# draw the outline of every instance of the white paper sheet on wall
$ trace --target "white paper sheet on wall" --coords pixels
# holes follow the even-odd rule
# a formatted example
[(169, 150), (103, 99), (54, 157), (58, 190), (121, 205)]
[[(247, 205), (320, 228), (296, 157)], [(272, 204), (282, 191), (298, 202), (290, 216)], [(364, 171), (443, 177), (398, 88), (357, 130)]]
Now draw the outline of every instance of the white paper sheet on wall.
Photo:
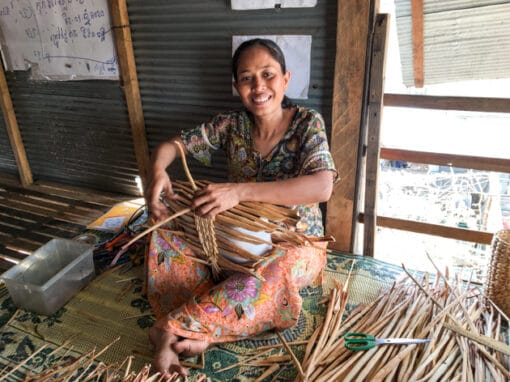
[(119, 75), (107, 0), (0, 0), (0, 15), (1, 47), (6, 70), (26, 70), (32, 67), (32, 78), (39, 79), (69, 80), (74, 79), (118, 79)]
[[(248, 36), (233, 36), (232, 45), (232, 55), (241, 43), (247, 40), (255, 38), (265, 38), (276, 42), (283, 52), (285, 57), (287, 69), (291, 72), (291, 76), (288, 88), (286, 94), (290, 99), (307, 99), (310, 80), (310, 69), (312, 36), (308, 35), (252, 35)], [(232, 94), (237, 94), (234, 88)]]
[(315, 7), (317, 3), (317, 0), (231, 0), (231, 5), (232, 9), (237, 10), (263, 9), (278, 8), (276, 7), (285, 8)]

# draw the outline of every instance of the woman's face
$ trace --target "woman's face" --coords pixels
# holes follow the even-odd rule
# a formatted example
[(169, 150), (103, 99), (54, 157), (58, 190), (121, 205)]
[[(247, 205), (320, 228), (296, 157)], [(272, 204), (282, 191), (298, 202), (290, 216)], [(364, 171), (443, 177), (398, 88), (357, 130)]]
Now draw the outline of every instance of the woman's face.
[(244, 105), (254, 116), (265, 116), (273, 114), (277, 111), (281, 112), (281, 105), (290, 77), (290, 73), (288, 70), (284, 75), (278, 61), (276, 61), (264, 47), (255, 46), (243, 52), (239, 57), (237, 73), (237, 80), (234, 85), (239, 94)]

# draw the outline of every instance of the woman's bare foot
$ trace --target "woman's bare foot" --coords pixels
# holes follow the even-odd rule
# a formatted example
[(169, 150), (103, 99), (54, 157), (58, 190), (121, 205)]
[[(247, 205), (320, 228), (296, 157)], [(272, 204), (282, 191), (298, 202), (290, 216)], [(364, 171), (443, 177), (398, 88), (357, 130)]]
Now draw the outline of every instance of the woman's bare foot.
[(177, 343), (178, 339), (174, 334), (152, 326), (149, 331), (149, 338), (154, 347), (154, 358), (153, 365), (157, 372), (166, 378), (170, 377), (172, 373), (176, 372), (183, 376), (189, 375), (187, 369), (180, 365), (178, 354), (173, 348), (173, 345)]
[(199, 340), (189, 339), (184, 339), (173, 343), (172, 347), (177, 354), (181, 354), (185, 356), (185, 357), (189, 357), (197, 355), (203, 352), (208, 348), (209, 344), (208, 342)]

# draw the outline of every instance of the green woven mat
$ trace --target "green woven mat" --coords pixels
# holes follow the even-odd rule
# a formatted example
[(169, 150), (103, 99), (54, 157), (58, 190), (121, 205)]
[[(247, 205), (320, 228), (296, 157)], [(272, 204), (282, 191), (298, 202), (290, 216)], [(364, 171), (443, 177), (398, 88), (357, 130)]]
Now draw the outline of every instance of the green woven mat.
[[(149, 304), (141, 295), (141, 266), (122, 274), (112, 272), (101, 275), (52, 316), (43, 316), (16, 309), (5, 290), (0, 290), (0, 367), (18, 365), (43, 345), (48, 346), (7, 379), (14, 381), (22, 380), (27, 373), (35, 373), (48, 367), (57, 358), (50, 352), (68, 340), (72, 345), (71, 356), (78, 356), (94, 348), (101, 349), (119, 338), (99, 359), (107, 364), (121, 362), (128, 356), (135, 355), (132, 370), (138, 370), (145, 364), (150, 363), (151, 353), (148, 342), (148, 330), (153, 322)], [(389, 287), (402, 271), (399, 267), (364, 257), (329, 253), (323, 287), (310, 287), (303, 290), (303, 309), (297, 324), (282, 333), (287, 341), (307, 340), (323, 318), (324, 306), (317, 304), (337, 280), (344, 283), (351, 269), (348, 309), (360, 303), (370, 303), (379, 293), (381, 288)], [(226, 367), (242, 360), (247, 353), (262, 346), (279, 343), (277, 336), (273, 332), (246, 340), (213, 346), (205, 354), (205, 368), (191, 371), (190, 382), (200, 374), (205, 374), (213, 381), (252, 381), (263, 372), (264, 368), (242, 366), (219, 372)], [(293, 381), (297, 370), (290, 364), (281, 368), (277, 377), (272, 376), (266, 381)], [(304, 346), (298, 346), (294, 348), (298, 358), (303, 356)], [(199, 359), (189, 359), (188, 362), (199, 363)]]

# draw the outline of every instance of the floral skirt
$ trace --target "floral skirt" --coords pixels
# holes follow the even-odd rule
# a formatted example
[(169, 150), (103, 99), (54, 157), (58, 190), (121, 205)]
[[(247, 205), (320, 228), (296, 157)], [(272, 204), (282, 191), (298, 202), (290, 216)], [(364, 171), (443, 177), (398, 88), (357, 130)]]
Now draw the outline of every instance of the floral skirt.
[(194, 260), (193, 251), (177, 236), (165, 230), (159, 229), (152, 233), (146, 261), (147, 269), (147, 295), (157, 319), (155, 326), (180, 336), (215, 343), (233, 341), (246, 338), (271, 329), (283, 329), (293, 326), (297, 321), (300, 313), (302, 302), (299, 292), (301, 288), (311, 285), (321, 274), (326, 262), (325, 243), (314, 243), (315, 247), (283, 244), (281, 248), (272, 249), (272, 255), (258, 267), (257, 273), (261, 275), (261, 279), (242, 273), (232, 272), (221, 281), (214, 283), (208, 266)]

